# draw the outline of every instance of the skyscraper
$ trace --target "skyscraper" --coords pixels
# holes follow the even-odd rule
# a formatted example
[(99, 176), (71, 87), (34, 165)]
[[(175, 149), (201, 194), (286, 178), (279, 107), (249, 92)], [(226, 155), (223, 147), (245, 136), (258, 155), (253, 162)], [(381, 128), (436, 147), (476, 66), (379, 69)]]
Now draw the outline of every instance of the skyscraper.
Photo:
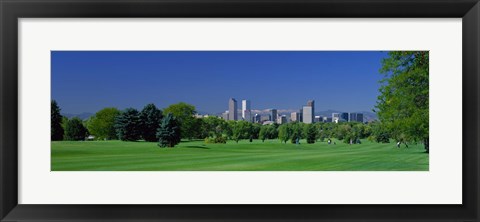
[(277, 118), (277, 110), (275, 109), (271, 109), (271, 119), (270, 120), (275, 122)]
[(237, 102), (234, 98), (230, 98), (229, 103), (229, 109), (228, 120), (238, 120), (237, 107)]
[(364, 117), (362, 113), (349, 113), (349, 122), (363, 122), (363, 119)]
[(298, 121), (301, 122), (303, 122), (303, 109), (302, 107), (299, 111), (299, 117)]
[(357, 113), (349, 113), (349, 122), (356, 122), (357, 120)]
[(298, 112), (292, 112), (291, 114), (291, 118), (290, 116), (292, 122), (300, 121), (300, 117)]
[(303, 107), (303, 122), (306, 123), (313, 123), (315, 120), (315, 100), (308, 100), (307, 103), (307, 105)]
[(313, 123), (314, 119), (312, 118), (314, 118), (313, 111), (313, 107), (309, 106), (304, 106), (303, 109), (303, 123), (307, 123), (308, 124)]
[(308, 100), (307, 102), (307, 106), (313, 107), (312, 108), (312, 122), (314, 121), (315, 115), (315, 100), (311, 99), (313, 100)]
[(357, 113), (357, 119), (355, 119), (359, 122), (363, 122), (362, 123), (364, 122), (363, 113)]
[(242, 118), (246, 121), (251, 122), (252, 119), (251, 114), (251, 105), (250, 100), (242, 100)]
[(340, 113), (340, 121), (345, 122), (349, 120), (349, 114), (347, 113)]

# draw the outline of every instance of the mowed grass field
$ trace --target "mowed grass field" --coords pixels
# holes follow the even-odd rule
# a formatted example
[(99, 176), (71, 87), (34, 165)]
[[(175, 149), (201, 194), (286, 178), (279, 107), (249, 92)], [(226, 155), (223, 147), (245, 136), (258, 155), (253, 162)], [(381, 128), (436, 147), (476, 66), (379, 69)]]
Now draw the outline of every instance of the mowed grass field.
[(318, 142), (314, 144), (306, 144), (304, 140), (298, 145), (289, 143), (283, 144), (276, 140), (265, 141), (255, 140), (253, 142), (245, 141), (236, 142), (230, 141), (225, 144), (206, 144), (202, 141), (183, 141), (174, 148), (159, 148), (156, 143), (142, 142), (100, 141), (60, 141), (51, 143), (51, 171), (58, 171), (427, 171), (429, 167), (429, 155), (424, 153), (423, 144), (411, 145), (407, 148), (396, 148), (395, 143), (382, 144), (365, 141), (361, 144), (348, 145), (336, 140), (336, 145), (329, 145), (325, 142)]

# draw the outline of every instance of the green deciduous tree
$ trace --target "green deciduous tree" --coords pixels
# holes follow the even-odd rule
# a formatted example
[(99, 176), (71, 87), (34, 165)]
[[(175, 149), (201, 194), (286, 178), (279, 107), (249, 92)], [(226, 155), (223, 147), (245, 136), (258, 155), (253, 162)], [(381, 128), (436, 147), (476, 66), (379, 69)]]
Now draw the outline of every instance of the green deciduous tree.
[(251, 138), (254, 139), (259, 139), (259, 134), (261, 127), (261, 125), (257, 123), (250, 123), (251, 127)]
[(182, 137), (185, 138), (191, 139), (195, 137), (196, 131), (199, 130), (195, 127), (197, 127), (194, 115), (196, 114), (196, 111), (194, 106), (186, 103), (181, 102), (181, 103), (174, 104), (164, 109), (164, 113), (166, 114), (171, 113), (177, 120), (180, 126), (181, 132)]
[(144, 140), (151, 142), (155, 142), (158, 140), (156, 136), (157, 131), (160, 125), (161, 120), (163, 116), (162, 111), (157, 108), (154, 104), (147, 104), (140, 113), (139, 115), (141, 124), (140, 130), (141, 136)]
[(315, 123), (315, 127), (317, 131), (317, 133), (316, 138), (322, 142), (324, 141), (327, 136), (326, 128), (324, 123), (320, 122), (319, 123)]
[(264, 125), (262, 126), (261, 127), (259, 133), (259, 139), (262, 140), (263, 143), (268, 137), (268, 125)]
[(424, 144), (426, 152), (429, 152), (429, 51), (396, 51), (394, 52), (389, 52), (389, 56), (382, 61), (382, 67), (380, 71), (384, 76), (381, 82), (380, 93), (377, 101), (376, 110), (383, 127), (385, 127), (392, 138), (400, 142), (420, 142)]
[(272, 124), (271, 126), (270, 124), (268, 128), (267, 126), (268, 138), (269, 139), (274, 139), (278, 138), (278, 129), (279, 125), (277, 124)]
[(259, 135), (259, 139), (263, 140), (261, 141), (263, 142), (267, 139), (274, 139), (278, 137), (278, 132), (276, 127), (277, 126), (273, 124), (269, 124), (267, 125), (262, 125), (260, 128)]
[(158, 146), (163, 147), (173, 147), (180, 142), (181, 138), (181, 134), (178, 121), (177, 121), (175, 116), (171, 113), (168, 113), (162, 120), (156, 136), (160, 139), (159, 140)]
[(293, 123), (283, 124), (281, 125), (288, 125), (288, 129), (289, 128), (291, 133), (290, 136), (291, 143), (295, 143), (294, 144), (301, 139), (305, 138), (304, 137), (304, 131), (307, 124), (305, 124), (301, 122), (291, 122)]
[(64, 129), (62, 126), (62, 116), (60, 113), (61, 109), (60, 108), (55, 100), (52, 100), (51, 103), (51, 139), (52, 141), (56, 141), (63, 140), (64, 134)]
[(226, 137), (226, 131), (228, 127), (228, 125), (226, 121), (220, 118), (214, 116), (210, 116), (202, 119), (204, 122), (203, 129), (208, 135), (208, 137), (212, 137), (216, 138), (217, 137), (222, 137), (224, 134)]
[(278, 127), (278, 137), (280, 141), (285, 143), (291, 138), (292, 134), (292, 130), (289, 124), (283, 124)]
[(386, 128), (382, 126), (383, 125), (378, 122), (373, 122), (369, 124), (371, 129), (371, 133), (369, 137), (370, 142), (371, 141), (374, 141), (380, 143), (388, 143), (390, 142), (390, 138), (389, 133)]
[(234, 125), (233, 124), (232, 134), (232, 139), (234, 140), (238, 143), (239, 140), (243, 139), (247, 139), (251, 138), (252, 128), (252, 124), (248, 122), (244, 121), (236, 121)]
[(84, 140), (87, 135), (88, 131), (87, 130), (80, 119), (75, 117), (71, 119), (66, 123), (65, 133), (64, 138), (65, 136), (65, 140), (73, 141)]
[(94, 135), (96, 139), (108, 139), (108, 140), (117, 138), (115, 127), (115, 120), (121, 112), (117, 108), (108, 107), (110, 108), (105, 108), (99, 111), (93, 116), (88, 120), (87, 125), (88, 130), (90, 134)]
[(141, 122), (139, 116), (139, 112), (135, 109), (131, 108), (127, 108), (119, 114), (115, 120), (115, 128), (118, 139), (122, 140), (123, 141), (135, 141), (140, 139), (141, 134), (140, 130)]
[(193, 133), (192, 131), (193, 136), (191, 137), (198, 139), (203, 139), (208, 136), (208, 133), (203, 130), (201, 130), (205, 128), (205, 123), (203, 120), (203, 118), (194, 118), (192, 122), (191, 121), (192, 129)]

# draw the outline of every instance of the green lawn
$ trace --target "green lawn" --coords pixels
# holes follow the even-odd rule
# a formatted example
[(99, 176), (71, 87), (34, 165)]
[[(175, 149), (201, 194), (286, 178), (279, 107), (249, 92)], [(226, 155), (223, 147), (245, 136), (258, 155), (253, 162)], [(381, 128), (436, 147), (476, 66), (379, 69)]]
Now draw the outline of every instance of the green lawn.
[(276, 140), (262, 142), (256, 140), (251, 143), (247, 141), (240, 141), (238, 144), (231, 140), (226, 144), (206, 144), (202, 141), (186, 141), (182, 142), (174, 148), (159, 148), (156, 143), (138, 142), (104, 141), (52, 142), (51, 159), (51, 170), (56, 171), (425, 171), (429, 169), (429, 156), (424, 152), (423, 145), (410, 145), (408, 149), (403, 146), (399, 149), (395, 147), (395, 143), (381, 144), (365, 141), (361, 144), (351, 145), (336, 141), (336, 145), (319, 142), (312, 144), (303, 143), (299, 145), (289, 143), (283, 144)]

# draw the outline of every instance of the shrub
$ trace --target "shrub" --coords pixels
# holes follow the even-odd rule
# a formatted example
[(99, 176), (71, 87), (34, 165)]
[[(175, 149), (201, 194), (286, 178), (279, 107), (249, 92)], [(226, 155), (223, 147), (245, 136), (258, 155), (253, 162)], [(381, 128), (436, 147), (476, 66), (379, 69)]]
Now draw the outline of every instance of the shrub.
[(209, 144), (213, 144), (218, 143), (225, 144), (227, 139), (226, 138), (226, 137), (225, 137), (222, 136), (213, 138), (209, 137), (205, 138), (205, 143)]

